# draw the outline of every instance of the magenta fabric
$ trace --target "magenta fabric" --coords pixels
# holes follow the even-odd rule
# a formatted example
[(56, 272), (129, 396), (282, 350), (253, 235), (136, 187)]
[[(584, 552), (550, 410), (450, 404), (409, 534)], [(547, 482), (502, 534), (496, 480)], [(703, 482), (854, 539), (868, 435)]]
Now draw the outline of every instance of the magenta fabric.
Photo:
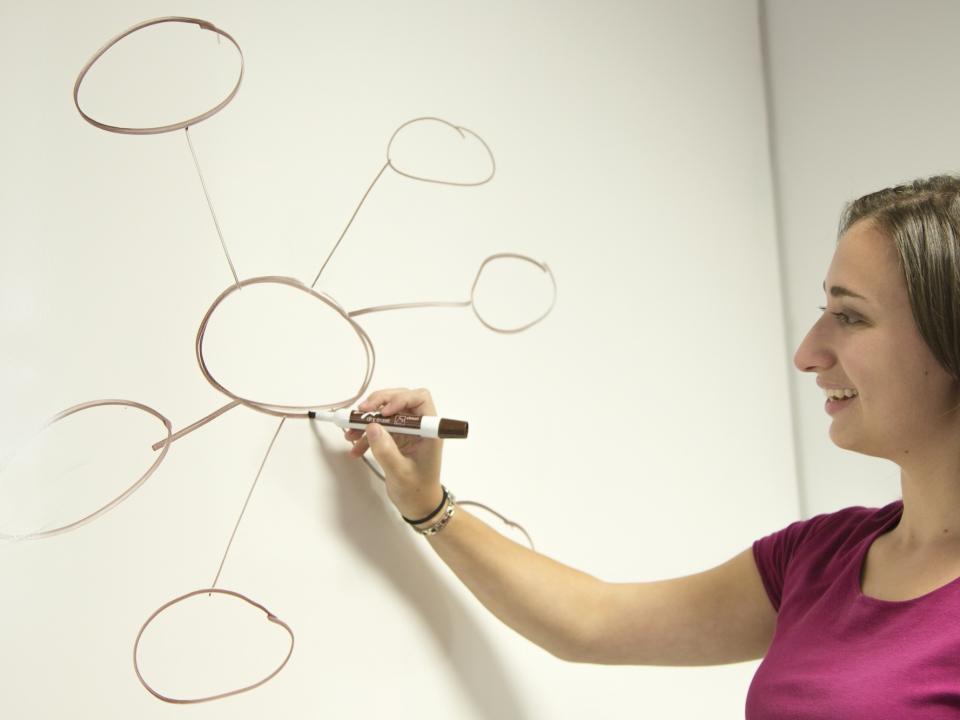
[(957, 720), (960, 716), (960, 577), (922, 597), (900, 602), (880, 600), (863, 595), (859, 579), (866, 552), (874, 538), (898, 525), (903, 505), (899, 500), (880, 509), (854, 507), (796, 522), (753, 543), (754, 557), (768, 595), (779, 615), (773, 640), (750, 685), (746, 703), (746, 720)]

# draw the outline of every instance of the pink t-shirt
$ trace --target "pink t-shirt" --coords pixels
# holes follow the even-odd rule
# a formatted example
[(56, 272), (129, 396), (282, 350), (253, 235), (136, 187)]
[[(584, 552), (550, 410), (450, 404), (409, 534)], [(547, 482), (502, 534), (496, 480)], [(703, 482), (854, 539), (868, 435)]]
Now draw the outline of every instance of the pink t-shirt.
[(960, 716), (960, 578), (921, 597), (899, 602), (881, 600), (862, 595), (860, 581), (861, 570), (867, 549), (878, 535), (894, 528), (901, 518), (902, 500), (879, 509), (855, 507), (797, 522), (753, 543), (754, 557), (768, 595), (779, 615), (773, 640), (751, 683), (746, 702), (746, 720), (957, 720)]

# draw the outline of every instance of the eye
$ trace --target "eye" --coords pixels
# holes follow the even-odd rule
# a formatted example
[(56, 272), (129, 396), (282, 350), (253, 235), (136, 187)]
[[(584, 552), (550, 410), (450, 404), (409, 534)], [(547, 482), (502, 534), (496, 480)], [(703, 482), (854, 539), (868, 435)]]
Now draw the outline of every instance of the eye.
[[(837, 320), (839, 322), (844, 325), (854, 325), (859, 324), (863, 321), (857, 320), (853, 320), (845, 313), (830, 312)], [(818, 308), (822, 311), (826, 311), (828, 309), (822, 306)]]

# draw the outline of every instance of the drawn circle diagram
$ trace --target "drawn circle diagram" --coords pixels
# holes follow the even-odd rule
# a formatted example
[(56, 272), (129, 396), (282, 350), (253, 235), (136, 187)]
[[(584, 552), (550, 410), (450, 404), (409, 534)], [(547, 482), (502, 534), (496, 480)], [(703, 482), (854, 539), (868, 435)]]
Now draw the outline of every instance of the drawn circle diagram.
[[(421, 117), (407, 121), (398, 127), (389, 140), (387, 150), (387, 161), (389, 166), (400, 175), (420, 181), (459, 186), (477, 186), (489, 182), (495, 174), (495, 159), (487, 143), (478, 135), (467, 128), (455, 125), (443, 119), (435, 117)], [(412, 143), (414, 135), (420, 136), (421, 145), (433, 149), (432, 156), (438, 161), (431, 165), (419, 152), (405, 156), (403, 145)], [(440, 176), (441, 173), (450, 173), (449, 165), (470, 167), (477, 177), (466, 180)]]
[[(0, 531), (0, 540), (28, 540), (46, 538), (80, 527), (101, 516), (118, 505), (139, 489), (153, 473), (164, 459), (169, 449), (169, 442), (165, 441), (160, 452), (149, 467), (128, 487), (120, 494), (108, 501), (97, 509), (78, 518), (50, 529), (22, 534), (11, 534)], [(109, 406), (119, 406), (133, 408), (148, 414), (161, 422), (166, 430), (166, 441), (171, 437), (172, 425), (168, 419), (152, 408), (134, 401), (119, 399), (106, 399), (86, 402), (65, 409), (48, 420), (44, 425), (41, 432), (71, 416), (93, 408)]]
[[(527, 329), (543, 320), (552, 310), (556, 302), (557, 290), (556, 282), (552, 272), (547, 264), (524, 255), (509, 253), (499, 253), (488, 257), (483, 261), (478, 271), (471, 288), (470, 306), (478, 319), (484, 326), (496, 332), (503, 333), (516, 333)], [(519, 326), (510, 328), (498, 327), (484, 318), (478, 309), (476, 302), (477, 288), (484, 270), (491, 262), (499, 260), (511, 260), (511, 259), (532, 264), (544, 272), (550, 281), (552, 293), (550, 303), (546, 310), (533, 320)]]
[[(251, 690), (269, 681), (283, 669), (292, 655), (295, 640), (291, 628), (282, 620), (271, 613), (267, 608), (242, 594), (234, 591), (218, 588), (203, 588), (187, 593), (167, 602), (151, 614), (141, 627), (134, 644), (133, 653), (133, 664), (138, 679), (145, 689), (157, 698), (171, 704), (195, 704), (224, 698)], [(192, 598), (203, 594), (216, 595), (237, 599), (263, 612), (267, 620), (285, 630), (289, 637), (289, 647), (283, 659), (275, 669), (263, 678), (253, 683), (237, 688), (205, 696), (193, 698), (178, 698), (165, 695), (156, 690), (145, 678), (140, 668), (139, 655), (140, 644), (146, 630), (157, 618), (174, 606)]]
[[(213, 116), (233, 100), (239, 89), (243, 77), (244, 67), (242, 50), (231, 35), (205, 20), (187, 17), (163, 17), (142, 22), (130, 28), (111, 39), (87, 62), (78, 75), (73, 90), (73, 99), (78, 112), (87, 122), (96, 127), (114, 133), (140, 135), (160, 134), (187, 128)], [(84, 112), (79, 103), (79, 92), (85, 77), (99, 59), (121, 40), (145, 28), (165, 23), (178, 23), (195, 24), (203, 30), (211, 31), (231, 42), (238, 52), (240, 60), (240, 68), (236, 83), (226, 97), (209, 110), (179, 122), (155, 127), (126, 127), (111, 125), (97, 120)]]
[[(161, 701), (177, 704), (202, 703), (249, 691), (269, 681), (285, 667), (293, 652), (294, 634), (290, 627), (260, 604), (237, 592), (216, 587), (233, 539), (272, 448), (287, 418), (308, 418), (308, 411), (349, 407), (369, 389), (376, 359), (372, 341), (354, 317), (370, 312), (429, 306), (458, 307), (470, 306), (480, 323), (497, 333), (518, 333), (537, 324), (550, 314), (556, 302), (557, 284), (547, 264), (517, 253), (498, 253), (483, 260), (472, 283), (469, 300), (385, 305), (347, 312), (335, 299), (313, 288), (374, 186), (388, 167), (402, 176), (424, 182), (460, 186), (477, 186), (491, 181), (496, 171), (496, 162), (488, 144), (473, 131), (434, 116), (417, 117), (402, 124), (392, 133), (386, 148), (386, 162), (371, 183), (310, 287), (288, 276), (258, 276), (241, 281), (230, 258), (190, 137), (189, 127), (212, 117), (230, 103), (237, 93), (244, 74), (243, 52), (232, 36), (206, 20), (176, 16), (143, 21), (112, 38), (88, 60), (77, 76), (73, 89), (73, 101), (81, 117), (92, 126), (115, 134), (148, 135), (184, 130), (210, 212), (235, 281), (214, 300), (198, 326), (194, 348), (200, 371), (209, 384), (233, 401), (199, 421), (174, 433), (171, 422), (150, 407), (130, 400), (96, 400), (68, 408), (47, 421), (46, 428), (74, 414), (100, 406), (132, 407), (162, 422), (167, 436), (152, 446), (158, 453), (150, 467), (120, 494), (96, 510), (51, 529), (25, 535), (0, 535), (0, 539), (44, 538), (79, 527), (104, 514), (135, 492), (153, 473), (166, 456), (171, 443), (240, 404), (254, 410), (281, 418), (245, 501), (211, 587), (195, 590), (169, 601), (152, 613), (142, 625), (132, 648), (135, 674), (145, 689)], [(232, 293), (253, 285), (272, 286), (303, 293), (326, 306), (343, 320), (360, 341), (366, 362), (357, 392), (339, 401), (295, 405), (245, 397), (228, 389), (208, 367), (203, 345), (213, 316)], [(96, 63), (121, 40), (148, 27), (171, 23), (194, 25), (230, 42), (239, 55), (239, 69), (234, 86), (222, 100), (208, 110), (172, 124), (134, 127), (109, 124), (96, 119), (81, 108), (79, 98), (81, 86)], [(253, 683), (232, 676), (224, 684), (236, 688), (212, 693), (160, 693), (146, 680), (139, 655), (152, 646), (152, 638), (163, 636), (157, 629), (169, 622), (181, 622), (182, 627), (205, 630), (204, 622), (183, 623), (181, 612), (193, 605), (186, 601), (204, 594), (216, 596), (227, 603), (225, 613), (252, 608), (263, 612), (268, 622), (285, 631), (290, 640), (284, 658), (267, 674)], [(513, 324), (493, 319), (491, 312), (477, 308), (478, 288), (504, 289), (503, 274), (489, 269), (492, 262), (531, 265), (542, 272), (550, 284), (549, 306), (541, 313), (538, 301), (533, 319)], [(487, 511), (524, 534), (532, 548), (534, 543), (525, 529), (480, 502), (460, 501)], [(516, 313), (518, 293), (503, 292), (502, 299), (508, 312)], [(111, 63), (109, 59), (88, 83), (87, 95), (95, 94), (98, 75)], [(177, 662), (160, 658), (153, 674), (164, 676), (164, 664)], [(216, 355), (216, 329), (207, 337), (211, 352)], [(230, 310), (221, 309), (220, 319), (223, 324)], [(154, 622), (153, 632), (142, 642), (148, 629)], [(232, 378), (226, 380), (235, 388), (240, 383)], [(250, 333), (260, 341), (262, 334)], [(175, 84), (177, 93), (184, 86)], [(176, 110), (177, 116), (189, 112)]]
[[(295, 278), (280, 276), (260, 276), (241, 281), (238, 285), (232, 285), (222, 292), (210, 307), (201, 322), (196, 336), (195, 347), (196, 357), (202, 374), (211, 385), (225, 395), (257, 411), (280, 417), (306, 417), (309, 409), (338, 409), (349, 405), (362, 396), (367, 389), (372, 378), (375, 363), (372, 342), (364, 330), (335, 300), (325, 293), (308, 287)], [(204, 338), (210, 321), (215, 311), (227, 297), (244, 287), (258, 284), (274, 284), (289, 287), (308, 294), (330, 307), (348, 323), (362, 343), (366, 359), (365, 371), (358, 391), (351, 397), (335, 402), (304, 405), (285, 405), (254, 400), (236, 395), (221, 384), (213, 375), (207, 366), (203, 351)]]

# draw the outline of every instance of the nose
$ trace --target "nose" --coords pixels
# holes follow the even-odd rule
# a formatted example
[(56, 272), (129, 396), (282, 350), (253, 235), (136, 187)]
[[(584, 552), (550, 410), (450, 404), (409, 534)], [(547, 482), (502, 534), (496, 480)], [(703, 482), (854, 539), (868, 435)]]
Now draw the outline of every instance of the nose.
[(795, 367), (804, 372), (817, 372), (830, 368), (836, 361), (835, 355), (830, 347), (829, 338), (829, 332), (825, 324), (826, 313), (815, 322), (797, 348), (793, 359)]

